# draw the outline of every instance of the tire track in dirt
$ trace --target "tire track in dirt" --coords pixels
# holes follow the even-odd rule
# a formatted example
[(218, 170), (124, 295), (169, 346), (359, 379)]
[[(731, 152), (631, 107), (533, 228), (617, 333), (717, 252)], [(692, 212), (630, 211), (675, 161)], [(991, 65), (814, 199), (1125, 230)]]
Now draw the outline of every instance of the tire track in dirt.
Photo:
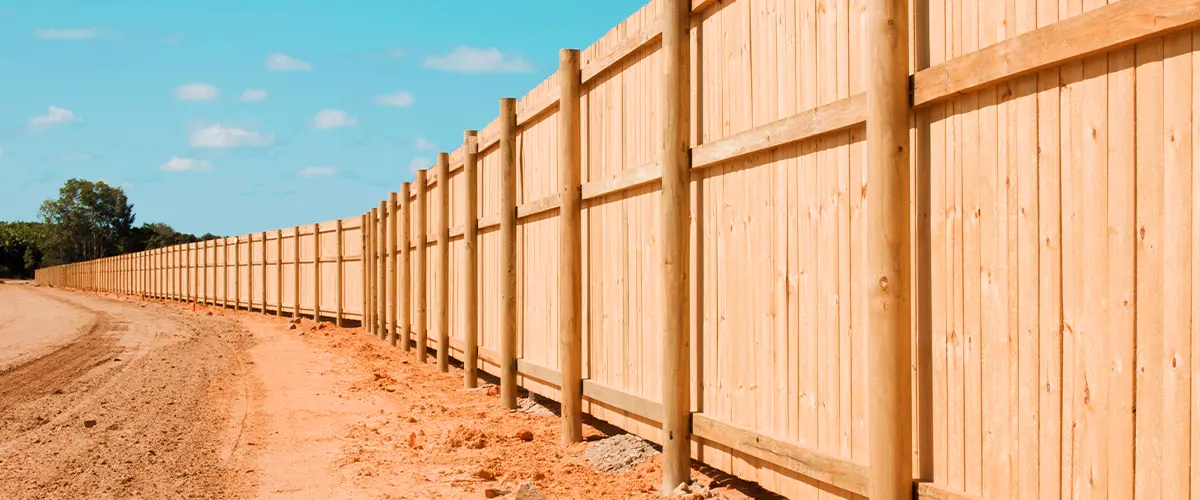
[(0, 372), (0, 418), (15, 404), (38, 398), (58, 391), (94, 368), (109, 361), (116, 352), (116, 338), (111, 332), (115, 325), (124, 326), (113, 321), (107, 313), (92, 311), (96, 318), (87, 331), (66, 345), (35, 359)]

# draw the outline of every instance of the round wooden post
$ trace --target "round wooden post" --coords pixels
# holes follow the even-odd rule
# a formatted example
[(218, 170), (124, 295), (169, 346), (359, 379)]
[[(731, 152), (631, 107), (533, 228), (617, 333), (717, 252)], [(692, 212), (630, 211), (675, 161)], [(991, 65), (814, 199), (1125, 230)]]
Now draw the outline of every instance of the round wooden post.
[(387, 316), (388, 343), (393, 347), (397, 344), (398, 336), (398, 331), (397, 282), (397, 274), (398, 268), (396, 255), (397, 237), (397, 193), (391, 192), (388, 197), (387, 206), (387, 223), (386, 231), (387, 235), (386, 250), (385, 254), (387, 263), (386, 267), (386, 302), (389, 312)]
[(321, 260), (322, 256), (321, 248), (320, 223), (314, 223), (313, 244), (314, 255), (313, 284), (313, 316), (314, 322), (320, 322), (322, 306), (321, 301), (322, 288), (321, 269)]
[[(336, 279), (336, 315), (335, 319), (337, 326), (344, 327), (344, 308), (345, 304), (344, 289), (345, 276), (344, 275), (344, 254), (343, 231), (343, 219), (338, 219), (336, 225)], [(264, 280), (265, 278), (265, 267), (264, 269)], [(264, 295), (264, 305), (265, 303), (265, 293)]]
[(284, 294), (283, 285), (283, 235), (282, 230), (276, 230), (276, 296), (276, 316), (281, 317), (283, 313), (283, 309), (284, 303), (283, 298)]
[(449, 154), (442, 152), (438, 154), (436, 167), (438, 195), (437, 201), (438, 223), (437, 229), (438, 277), (436, 288), (436, 318), (438, 343), (437, 358), (438, 371), (447, 372), (449, 368), (449, 298), (448, 290), (449, 278), (449, 194), (450, 187), (449, 176)]
[(478, 278), (477, 239), (478, 200), (477, 196), (478, 144), (477, 132), (473, 130), (464, 131), (464, 192), (462, 197), (464, 218), (464, 245), (460, 270), (461, 276), (462, 312), (464, 335), (464, 387), (475, 388), (478, 384), (478, 295), (477, 282)]
[(361, 275), (360, 280), (360, 284), (362, 289), (361, 318), (360, 325), (365, 331), (370, 332), (371, 328), (369, 318), (369, 291), (370, 285), (368, 267), (368, 221), (369, 211), (360, 216), (360, 271)]
[(300, 283), (301, 279), (300, 266), (301, 262), (300, 255), (300, 226), (294, 226), (293, 229), (293, 288), (293, 296), (294, 304), (292, 318), (300, 318), (301, 298), (300, 294), (301, 290)]
[(427, 216), (428, 212), (426, 170), (420, 170), (416, 172), (417, 196), (416, 202), (418, 213), (414, 214), (417, 224), (415, 246), (416, 259), (417, 263), (415, 288), (416, 298), (416, 322), (415, 327), (417, 335), (416, 345), (418, 361), (423, 363), (427, 361), (428, 334), (427, 327), (427, 255)]
[(375, 306), (376, 302), (374, 298), (375, 288), (374, 272), (375, 266), (375, 251), (376, 247), (374, 242), (377, 208), (373, 208), (368, 211), (364, 221), (364, 252), (363, 256), (365, 297), (364, 322), (366, 331), (378, 336), (375, 319)]
[(387, 234), (386, 230), (387, 222), (387, 200), (380, 200), (378, 210), (378, 217), (375, 228), (377, 236), (375, 240), (376, 246), (375, 272), (376, 294), (376, 326), (380, 339), (385, 341), (389, 335), (387, 321), (388, 306), (386, 300), (386, 287), (387, 263), (386, 252)]
[(400, 199), (401, 204), (399, 226), (399, 245), (401, 253), (399, 285), (400, 291), (400, 302), (398, 306), (400, 310), (400, 340), (405, 351), (411, 350), (411, 335), (412, 327), (411, 298), (412, 292), (411, 279), (412, 251), (410, 247), (410, 216), (412, 207), (411, 198), (411, 186), (408, 181), (401, 184)]
[(500, 125), (500, 208), (500, 323), (501, 349), (500, 355), (501, 375), (501, 401), (504, 408), (513, 409), (517, 408), (517, 382), (516, 279), (516, 154), (515, 146), (517, 129), (516, 110), (516, 99), (503, 97), (500, 101), (499, 119)]
[(581, 313), (581, 156), (581, 94), (580, 51), (572, 49), (562, 49), (560, 53), (559, 150), (560, 188), (558, 296), (559, 310), (559, 341), (562, 400), (561, 405), (562, 441), (567, 444), (582, 441), (582, 336)]
[(911, 386), (909, 283), (909, 109), (907, 0), (871, 0), (867, 2), (866, 33), (868, 87), (867, 91), (868, 231), (867, 241), (868, 265), (870, 274), (868, 331), (869, 401), (869, 429), (870, 499), (877, 500), (909, 499), (912, 495)]
[(663, 175), (660, 219), (663, 245), (662, 250), (663, 406), (663, 476), (662, 493), (667, 494), (690, 479), (690, 404), (689, 293), (688, 278), (690, 203), (690, 143), (689, 20), (691, 9), (691, 0), (668, 0), (662, 5), (663, 33), (662, 44), (664, 113), (661, 117), (662, 141), (660, 153)]
[(261, 273), (260, 312), (266, 314), (268, 292), (267, 277), (267, 243), (268, 239), (266, 231), (261, 231), (260, 236), (261, 245), (260, 252), (261, 264), (260, 269)]

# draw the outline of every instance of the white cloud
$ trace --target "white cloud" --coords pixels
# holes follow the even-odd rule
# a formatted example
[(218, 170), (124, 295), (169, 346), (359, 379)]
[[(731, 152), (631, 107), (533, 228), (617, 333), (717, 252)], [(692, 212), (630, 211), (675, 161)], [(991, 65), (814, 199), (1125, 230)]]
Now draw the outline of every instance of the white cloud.
[(391, 94), (384, 94), (379, 96), (375, 99), (375, 103), (382, 106), (397, 107), (410, 107), (414, 101), (414, 97), (412, 93), (404, 90), (401, 90)]
[(42, 39), (71, 40), (90, 39), (99, 37), (100, 30), (96, 28), (80, 28), (62, 29), (45, 28), (35, 30), (35, 37)]
[(312, 166), (303, 169), (298, 172), (297, 177), (304, 178), (327, 177), (335, 174), (337, 170), (333, 167), (325, 166)]
[(431, 151), (436, 149), (436, 145), (423, 136), (417, 138), (415, 145), (416, 150), (423, 151)]
[(160, 170), (168, 172), (185, 172), (189, 171), (200, 172), (212, 170), (213, 166), (211, 162), (203, 160), (199, 160), (190, 158), (173, 157), (169, 160), (160, 166)]
[(276, 52), (268, 55), (266, 59), (266, 68), (273, 71), (308, 71), (313, 69), (312, 65), (308, 62), (293, 58), (285, 54)]
[(424, 170), (430, 168), (433, 164), (432, 160), (422, 157), (413, 158), (409, 165), (409, 169), (414, 172), (420, 170)]
[(199, 82), (192, 82), (179, 87), (175, 94), (177, 99), (188, 101), (210, 101), (218, 99), (220, 94), (219, 89), (211, 84)]
[(268, 94), (267, 90), (255, 89), (248, 89), (243, 92), (239, 98), (240, 101), (249, 102), (256, 102), (264, 100)]
[(353, 126), (357, 124), (357, 119), (349, 117), (344, 111), (335, 109), (327, 109), (319, 112), (315, 115), (310, 125), (316, 129), (329, 129)]
[(459, 46), (447, 55), (441, 55), (429, 56), (424, 60), (423, 67), (436, 70), (464, 73), (527, 73), (533, 70), (532, 64), (520, 54), (506, 54), (495, 48), (477, 48), (466, 46)]
[(273, 142), (272, 135), (230, 126), (216, 124), (195, 129), (190, 132), (190, 142), (193, 147), (202, 148), (224, 149), (245, 146), (266, 146)]
[(48, 112), (43, 115), (36, 116), (30, 119), (29, 124), (33, 132), (42, 132), (54, 126), (58, 125), (81, 122), (83, 120), (74, 114), (72, 111), (52, 105), (48, 107)]

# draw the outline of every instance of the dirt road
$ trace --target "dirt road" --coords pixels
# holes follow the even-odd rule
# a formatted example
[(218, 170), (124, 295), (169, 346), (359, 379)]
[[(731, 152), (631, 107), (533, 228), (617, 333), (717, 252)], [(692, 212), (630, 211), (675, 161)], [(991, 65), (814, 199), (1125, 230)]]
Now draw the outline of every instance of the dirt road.
[[(657, 498), (658, 465), (655, 457), (621, 475), (602, 475), (581, 456), (587, 445), (561, 446), (556, 416), (503, 410), (494, 391), (461, 389), (461, 371), (442, 374), (399, 349), (389, 348), (361, 331), (305, 321), (291, 331), (285, 319), (242, 312), (64, 291), (26, 285), (0, 285), (0, 497), (5, 498), (476, 498), (512, 492), (528, 481), (547, 498)], [(744, 497), (745, 485), (740, 492), (724, 487), (713, 490), (726, 497)], [(593, 439), (604, 437), (589, 427), (585, 433)], [(702, 482), (721, 487), (697, 472)]]

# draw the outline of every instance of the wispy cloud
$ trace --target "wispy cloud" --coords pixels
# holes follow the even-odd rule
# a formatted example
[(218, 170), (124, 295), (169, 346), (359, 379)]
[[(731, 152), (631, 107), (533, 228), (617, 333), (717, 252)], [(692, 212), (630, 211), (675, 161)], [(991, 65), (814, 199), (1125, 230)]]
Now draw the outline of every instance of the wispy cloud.
[(396, 107), (410, 107), (413, 103), (415, 99), (412, 93), (404, 90), (401, 90), (394, 93), (381, 95), (375, 98), (375, 103), (381, 106)]
[(307, 178), (326, 177), (334, 175), (337, 171), (336, 168), (328, 166), (312, 166), (302, 169), (297, 173), (297, 177), (302, 178)]
[(209, 126), (197, 128), (190, 132), (190, 142), (192, 146), (197, 148), (226, 149), (240, 147), (258, 147), (270, 145), (274, 139), (272, 135), (230, 126), (215, 124)]
[(308, 62), (294, 58), (282, 53), (276, 52), (268, 55), (266, 59), (266, 66), (268, 70), (277, 71), (308, 71), (313, 69), (313, 66)]
[(77, 40), (98, 38), (101, 31), (97, 28), (70, 28), (66, 29), (52, 28), (35, 29), (35, 36), (40, 39), (55, 40)]
[(267, 90), (255, 89), (246, 89), (239, 98), (240, 101), (249, 102), (256, 102), (264, 100), (268, 94)]
[(211, 84), (199, 82), (193, 82), (184, 85), (178, 88), (175, 94), (176, 98), (180, 100), (191, 101), (212, 101), (218, 99), (220, 94), (219, 89)]
[(329, 129), (353, 126), (357, 124), (357, 119), (349, 117), (345, 111), (334, 109), (327, 109), (319, 112), (315, 115), (311, 123), (312, 128), (317, 129)]
[(416, 139), (415, 145), (415, 149), (419, 151), (431, 151), (436, 149), (436, 144), (430, 141), (426, 137), (422, 136)]
[(39, 133), (47, 130), (52, 127), (73, 123), (82, 122), (83, 120), (77, 116), (70, 110), (51, 105), (46, 114), (35, 116), (29, 120), (29, 126), (32, 132)]
[(464, 73), (527, 73), (533, 71), (533, 66), (529, 61), (519, 54), (507, 54), (496, 48), (478, 48), (466, 46), (459, 46), (449, 53), (444, 55), (435, 55), (427, 57), (423, 63), (423, 67), (428, 69)]
[(173, 157), (159, 167), (160, 170), (168, 172), (196, 172), (211, 171), (213, 168), (212, 162), (190, 158)]
[(424, 170), (430, 168), (433, 164), (432, 160), (428, 158), (422, 157), (415, 157), (410, 161), (409, 165), (409, 169), (414, 172), (420, 170)]

